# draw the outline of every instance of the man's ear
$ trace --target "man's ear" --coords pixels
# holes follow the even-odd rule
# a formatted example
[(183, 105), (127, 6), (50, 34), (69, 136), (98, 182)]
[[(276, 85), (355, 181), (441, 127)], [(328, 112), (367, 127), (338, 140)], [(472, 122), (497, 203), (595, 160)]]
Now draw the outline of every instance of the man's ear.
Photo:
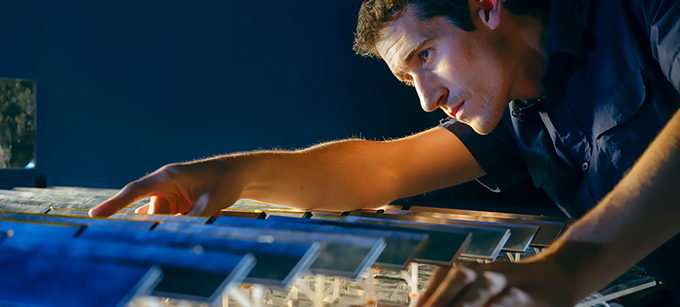
[(500, 24), (501, 13), (502, 9), (502, 4), (503, 0), (474, 0), (478, 3), (477, 8), (478, 15), (483, 23), (492, 30), (497, 29)]

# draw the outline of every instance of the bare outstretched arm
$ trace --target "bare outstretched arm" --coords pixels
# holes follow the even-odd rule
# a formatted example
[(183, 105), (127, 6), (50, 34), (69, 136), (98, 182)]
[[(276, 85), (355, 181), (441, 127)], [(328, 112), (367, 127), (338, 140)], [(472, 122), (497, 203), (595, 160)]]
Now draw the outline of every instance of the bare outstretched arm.
[(415, 135), (392, 141), (379, 142), (360, 140), (348, 140), (326, 143), (298, 151), (262, 151), (222, 156), (194, 162), (167, 165), (153, 173), (127, 185), (115, 196), (89, 211), (91, 216), (108, 216), (131, 203), (152, 196), (151, 204), (143, 209), (149, 213), (161, 213), (199, 215), (211, 215), (229, 206), (242, 197), (305, 209), (318, 209), (342, 211), (382, 206), (396, 199), (414, 195), (468, 181), (483, 175), (483, 171), (466, 148), (453, 134), (442, 128), (434, 128)]

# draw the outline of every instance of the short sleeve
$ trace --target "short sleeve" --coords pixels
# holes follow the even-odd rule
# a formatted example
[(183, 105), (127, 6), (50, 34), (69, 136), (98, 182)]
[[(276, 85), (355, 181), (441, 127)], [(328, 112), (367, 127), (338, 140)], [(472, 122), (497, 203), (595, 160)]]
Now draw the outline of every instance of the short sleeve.
[(529, 178), (529, 173), (517, 146), (509, 130), (506, 122), (503, 119), (490, 135), (478, 135), (473, 129), (452, 117), (442, 121), (439, 126), (448, 130), (457, 136), (470, 152), (486, 173), (486, 175), (476, 180), (490, 190), (497, 193), (504, 191)]
[(660, 65), (663, 72), (678, 92), (680, 92), (680, 2), (673, 0), (633, 0), (638, 10), (636, 13), (646, 28), (649, 36), (653, 55)]

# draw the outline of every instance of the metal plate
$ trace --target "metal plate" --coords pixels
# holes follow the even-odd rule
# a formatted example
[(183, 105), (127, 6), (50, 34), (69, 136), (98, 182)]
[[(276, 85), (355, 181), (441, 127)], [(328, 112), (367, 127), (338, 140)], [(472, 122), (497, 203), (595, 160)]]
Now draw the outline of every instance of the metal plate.
[[(352, 278), (356, 278), (373, 264), (375, 260), (385, 247), (384, 239), (377, 237), (364, 237), (321, 232), (298, 231), (281, 229), (271, 229), (248, 227), (234, 227), (230, 226), (202, 225), (170, 223), (162, 223), (154, 231), (178, 233), (205, 236), (246, 240), (254, 240), (262, 242), (274, 242), (307, 244), (319, 241), (319, 255), (310, 268), (311, 273)], [(248, 219), (233, 218), (240, 220)]]
[(106, 195), (100, 195), (99, 193), (95, 193), (82, 191), (66, 189), (36, 188), (31, 187), (15, 187), (8, 191), (6, 190), (0, 190), (0, 194), (16, 195), (18, 194), (12, 194), (12, 192), (19, 193), (24, 196), (40, 196), (57, 197), (77, 199), (90, 198), (97, 196), (102, 199), (106, 199), (110, 197)]
[(0, 306), (66, 306), (81, 307), (99, 306), (106, 307), (125, 306), (130, 299), (136, 295), (147, 295), (158, 282), (162, 272), (159, 268), (150, 266), (136, 266), (110, 262), (97, 262), (51, 256), (47, 257), (19, 252), (3, 251), (0, 256)]
[(235, 217), (241, 218), (260, 219), (265, 219), (266, 215), (264, 212), (257, 212), (235, 211), (229, 211), (223, 210), (220, 212), (220, 216)]
[(41, 214), (45, 213), (49, 211), (49, 207), (34, 206), (30, 206), (18, 204), (10, 203), (4, 203), (0, 202), (0, 211), (8, 212), (23, 213), (32, 213)]
[(231, 225), (243, 227), (252, 227), (274, 229), (283, 229), (296, 231), (343, 234), (359, 237), (365, 236), (376, 237), (383, 237), (387, 245), (376, 261), (375, 266), (396, 269), (404, 269), (424, 248), (428, 240), (426, 235), (419, 233), (412, 233), (380, 230), (354, 229), (330, 225), (322, 225), (306, 223), (310, 219), (305, 219), (277, 216), (271, 216), (265, 220), (248, 220), (220, 217), (212, 223), (218, 225)]
[(422, 223), (436, 224), (454, 226), (463, 226), (489, 228), (505, 230), (510, 230), (510, 236), (505, 244), (502, 248), (502, 251), (523, 253), (529, 248), (530, 244), (536, 235), (540, 227), (533, 225), (527, 225), (493, 222), (473, 221), (449, 219), (432, 218), (432, 217), (414, 215), (394, 214), (367, 212), (352, 212), (349, 216), (357, 216), (408, 221)]
[(412, 206), (408, 211), (419, 212), (428, 212), (437, 213), (454, 214), (495, 218), (529, 220), (534, 220), (551, 221), (567, 223), (570, 219), (563, 217), (536, 215), (517, 214), (513, 213), (496, 212), (486, 211), (464, 210), (460, 209), (438, 208), (432, 207)]
[(30, 234), (44, 236), (59, 236), (69, 238), (74, 238), (85, 226), (76, 224), (62, 223), (56, 223), (40, 222), (21, 220), (0, 218), (0, 232), (6, 232), (10, 231), (14, 234)]
[(509, 237), (509, 231), (471, 227), (458, 227), (410, 222), (350, 216), (332, 216), (320, 214), (315, 214), (313, 218), (320, 222), (331, 223), (343, 223), (348, 227), (363, 227), (382, 228), (428, 234), (430, 241), (423, 251), (417, 258), (417, 262), (442, 265), (453, 265), (458, 256), (474, 259), (494, 260)]
[[(211, 217), (181, 216), (165, 214), (136, 214), (134, 213), (121, 211), (116, 213), (108, 218), (116, 219), (138, 221), (142, 221), (157, 222), (161, 223), (166, 222), (184, 223), (201, 224), (205, 224), (215, 219)], [(80, 209), (70, 209), (52, 208), (46, 213), (49, 215), (77, 216), (82, 217), (89, 217), (88, 210)]]
[(87, 198), (76, 198), (69, 196), (64, 196), (42, 195), (39, 193), (23, 191), (0, 190), (0, 204), (12, 204), (37, 207), (42, 208), (48, 208), (52, 207), (59, 208), (86, 209), (92, 208), (108, 198), (99, 196), (94, 196)]
[[(51, 186), (42, 190), (51, 190), (57, 193), (61, 193), (65, 192), (70, 193), (84, 194), (93, 195), (98, 195), (102, 196), (111, 197), (118, 193), (120, 189), (98, 188), (72, 187), (63, 186)], [(19, 188), (15, 188), (12, 190), (16, 190)]]
[(51, 237), (47, 238), (35, 235), (24, 235), (16, 233), (0, 244), (0, 250), (11, 250), (48, 256), (56, 256), (81, 259), (97, 260), (106, 259), (142, 264), (147, 263), (158, 264), (173, 267), (178, 267), (203, 271), (211, 271), (223, 273), (228, 273), (234, 270), (237, 263), (241, 261), (242, 255), (230, 254), (222, 252), (207, 251), (197, 252), (191, 249), (152, 245), (143, 246), (116, 242), (104, 242), (74, 238)]
[(436, 218), (453, 219), (475, 221), (496, 222), (512, 224), (540, 226), (540, 228), (533, 240), (530, 246), (543, 247), (547, 247), (565, 230), (572, 221), (566, 218), (554, 217), (525, 215), (504, 213), (488, 212), (465, 210), (435, 208), (421, 207), (414, 207), (407, 211), (401, 210), (397, 211), (391, 210), (386, 210), (386, 213), (424, 216)]
[(193, 249), (223, 252), (240, 254), (251, 253), (256, 257), (257, 262), (252, 270), (245, 279), (244, 282), (261, 284), (266, 286), (285, 287), (292, 281), (296, 274), (304, 273), (318, 256), (319, 245), (315, 243), (300, 244), (272, 242), (268, 243), (251, 240), (241, 240), (211, 237), (152, 231), (142, 231), (113, 229), (106, 227), (93, 226), (86, 229), (80, 234), (79, 238), (87, 240), (121, 242), (138, 245), (152, 245), (177, 247), (189, 250)]
[[(78, 202), (77, 206), (73, 205), (62, 207), (65, 208), (74, 208), (89, 209), (108, 199), (116, 194), (120, 190), (106, 189), (85, 188), (65, 187), (35, 188), (16, 187), (10, 191), (13, 192), (22, 193), (20, 195), (27, 197), (43, 197), (46, 201), (59, 203), (60, 201), (71, 202)], [(135, 202), (128, 207), (138, 207), (149, 203), (149, 198)], [(15, 194), (7, 193), (6, 190), (0, 190), (0, 194), (7, 195), (17, 195)], [(49, 201), (48, 197), (52, 197), (53, 199)], [(57, 205), (54, 207), (61, 207)]]
[[(250, 254), (240, 255), (221, 252), (205, 251), (197, 254), (194, 250), (157, 246), (140, 246), (128, 244), (109, 242), (100, 242), (78, 239), (67, 239), (55, 237), (45, 238), (40, 236), (15, 234), (0, 244), (0, 254), (7, 252), (17, 252), (48, 257), (59, 257), (94, 262), (100, 261), (122, 263), (141, 266), (160, 265), (163, 270), (163, 277), (153, 292), (158, 292), (160, 286), (164, 296), (181, 299), (188, 299), (197, 301), (212, 302), (219, 297), (226, 286), (233, 282), (242, 282), (255, 264), (255, 258)], [(174, 292), (163, 291), (167, 288), (182, 290)], [(189, 289), (196, 289), (197, 293), (191, 293)]]
[(88, 226), (97, 225), (123, 229), (144, 230), (150, 230), (157, 224), (156, 222), (136, 221), (116, 219), (106, 218), (92, 218), (72, 216), (51, 215), (39, 214), (24, 213), (6, 212), (0, 211), (0, 218), (34, 221), (64, 223), (68, 223)]

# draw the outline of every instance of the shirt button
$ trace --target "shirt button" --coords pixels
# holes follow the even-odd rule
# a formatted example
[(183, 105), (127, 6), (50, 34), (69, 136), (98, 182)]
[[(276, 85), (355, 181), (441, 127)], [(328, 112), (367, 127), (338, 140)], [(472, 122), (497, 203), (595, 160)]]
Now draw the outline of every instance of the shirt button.
[(558, 104), (554, 106), (552, 110), (553, 110), (553, 112), (557, 113), (561, 113), (563, 111), (563, 107), (559, 104)]
[(589, 163), (587, 162), (583, 162), (581, 166), (582, 171), (587, 171), (589, 168)]

